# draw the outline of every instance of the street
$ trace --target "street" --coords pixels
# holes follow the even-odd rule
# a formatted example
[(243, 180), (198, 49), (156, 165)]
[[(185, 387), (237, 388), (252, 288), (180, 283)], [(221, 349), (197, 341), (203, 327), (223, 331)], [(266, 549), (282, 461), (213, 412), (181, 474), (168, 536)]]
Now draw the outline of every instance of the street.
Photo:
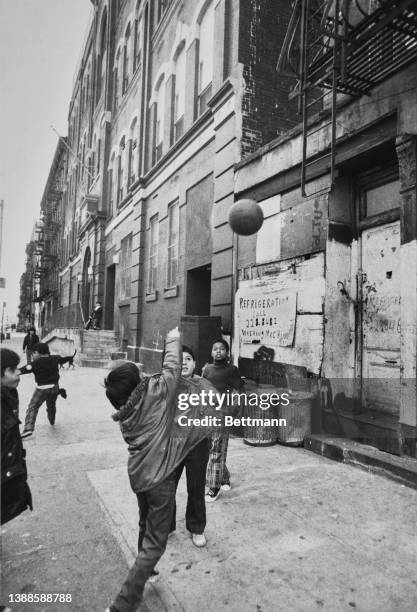
[[(316, 611), (411, 612), (417, 609), (417, 491), (374, 474), (329, 460), (302, 449), (279, 446), (259, 448), (244, 445), (241, 439), (235, 438), (230, 441), (228, 462), (232, 476), (232, 489), (207, 507), (207, 548), (196, 549), (184, 527), (185, 477), (178, 489), (177, 533), (169, 539), (167, 550), (159, 564), (160, 578), (146, 588), (144, 609), (148, 612), (195, 612), (203, 608), (207, 612), (305, 612)], [(49, 426), (44, 406), (40, 409), (34, 437), (25, 442), (34, 508), (3, 526), (3, 590), (1, 604), (9, 603), (13, 611), (46, 611), (103, 612), (115, 596), (134, 557), (137, 538), (137, 501), (130, 489), (126, 469), (127, 451), (118, 427), (110, 418), (112, 410), (105, 397), (102, 384), (106, 371), (96, 368), (61, 369), (61, 385), (67, 389), (68, 400), (59, 399), (55, 427)], [(56, 593), (71, 595), (71, 603), (10, 603), (13, 594)], [(21, 421), (34, 386), (33, 376), (22, 376), (19, 388)]]

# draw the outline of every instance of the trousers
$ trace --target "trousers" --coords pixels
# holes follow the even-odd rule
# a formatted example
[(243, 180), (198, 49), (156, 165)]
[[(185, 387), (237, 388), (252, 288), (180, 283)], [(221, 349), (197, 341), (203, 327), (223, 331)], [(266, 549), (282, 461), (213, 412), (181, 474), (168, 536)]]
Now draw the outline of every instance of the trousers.
[(59, 393), (59, 389), (58, 385), (53, 385), (55, 386), (47, 389), (40, 389), (36, 388), (33, 394), (26, 412), (24, 430), (34, 430), (37, 416), (40, 407), (46, 400), (48, 420), (52, 424), (54, 425), (56, 413), (56, 400)]
[(229, 433), (224, 431), (219, 431), (212, 435), (206, 479), (206, 485), (211, 488), (219, 488), (224, 484), (230, 484), (230, 474), (226, 465), (226, 461), (229, 437)]
[(163, 554), (166, 548), (175, 502), (175, 475), (173, 471), (167, 478), (150, 490), (136, 494), (139, 510), (139, 522), (138, 555), (123, 584), (119, 593), (113, 602), (113, 606), (120, 612), (135, 612), (143, 599), (143, 593), (146, 582), (151, 575), (152, 571)]
[[(185, 518), (187, 531), (197, 534), (203, 534), (206, 524), (205, 485), (207, 465), (209, 457), (209, 449), (210, 443), (207, 437), (197, 444), (188, 454), (179, 466), (175, 469), (175, 481), (176, 489), (184, 469), (186, 470), (187, 496), (188, 494)], [(174, 531), (176, 527), (176, 505), (175, 503), (172, 522), (170, 531)]]

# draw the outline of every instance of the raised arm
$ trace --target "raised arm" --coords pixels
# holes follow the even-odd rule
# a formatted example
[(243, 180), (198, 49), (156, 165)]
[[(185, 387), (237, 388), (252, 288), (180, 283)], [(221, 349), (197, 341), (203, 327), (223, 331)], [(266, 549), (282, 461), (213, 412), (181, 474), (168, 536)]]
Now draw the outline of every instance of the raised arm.
[(165, 352), (162, 368), (162, 375), (168, 387), (168, 393), (174, 392), (181, 373), (181, 354), (180, 333), (178, 327), (168, 332), (166, 339)]

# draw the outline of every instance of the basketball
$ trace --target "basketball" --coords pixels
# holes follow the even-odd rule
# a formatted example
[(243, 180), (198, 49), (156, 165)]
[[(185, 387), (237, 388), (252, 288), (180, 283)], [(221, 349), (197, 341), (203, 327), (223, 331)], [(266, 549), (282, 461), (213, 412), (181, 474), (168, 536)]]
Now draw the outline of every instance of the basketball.
[(234, 203), (230, 209), (228, 220), (231, 229), (236, 233), (243, 236), (248, 236), (254, 234), (261, 228), (263, 221), (263, 213), (262, 209), (255, 200), (249, 199), (242, 199)]

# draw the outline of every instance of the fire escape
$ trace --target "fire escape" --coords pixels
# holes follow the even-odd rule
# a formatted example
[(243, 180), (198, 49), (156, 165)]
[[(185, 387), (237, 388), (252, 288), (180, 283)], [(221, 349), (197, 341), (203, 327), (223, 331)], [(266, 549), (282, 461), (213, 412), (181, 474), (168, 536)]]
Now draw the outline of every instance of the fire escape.
[(37, 262), (35, 271), (35, 275), (39, 280), (39, 292), (38, 301), (43, 301), (49, 297), (56, 297), (58, 287), (57, 280), (59, 257), (58, 258), (59, 248), (60, 218), (59, 219), (60, 205), (62, 190), (52, 188), (48, 190), (46, 201), (42, 202), (41, 209), (41, 220), (37, 223), (36, 230), (37, 234), (36, 247), (36, 252)]
[[(304, 197), (328, 192), (333, 187), (335, 171), (337, 112), (338, 95), (343, 94), (354, 97), (371, 95), (373, 88), (409, 64), (417, 60), (417, 0), (294, 0), (292, 14), (277, 66), (278, 72), (296, 78), (296, 84), (291, 93), (290, 98), (298, 97), (300, 114), (302, 118), (302, 144), (301, 189)], [(330, 187), (311, 193), (305, 192), (308, 179), (308, 167), (320, 160), (328, 166), (330, 173)], [(329, 146), (318, 156), (310, 157), (311, 145), (316, 133), (328, 129), (330, 136)]]

